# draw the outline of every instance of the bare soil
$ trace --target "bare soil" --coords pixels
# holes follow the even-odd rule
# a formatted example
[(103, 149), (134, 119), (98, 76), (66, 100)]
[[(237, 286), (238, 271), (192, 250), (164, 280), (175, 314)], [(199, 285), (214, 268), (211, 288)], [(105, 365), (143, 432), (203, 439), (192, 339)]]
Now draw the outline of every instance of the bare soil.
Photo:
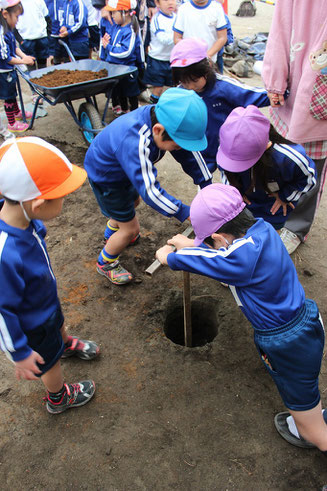
[[(67, 381), (76, 381), (91, 377), (97, 382), (97, 390), (94, 400), (84, 407), (55, 416), (49, 415), (41, 403), (44, 393), (41, 383), (14, 380), (12, 364), (0, 356), (0, 460), (1, 490), (51, 490), (169, 491), (208, 491), (319, 490), (327, 481), (326, 459), (316, 450), (303, 450), (293, 447), (280, 438), (273, 425), (273, 416), (284, 409), (278, 393), (258, 356), (252, 340), (252, 328), (237, 307), (229, 290), (207, 278), (191, 275), (192, 303), (200, 307), (203, 329), (209, 323), (217, 333), (213, 340), (195, 348), (186, 348), (171, 341), (166, 335), (172, 321), (166, 318), (182, 306), (182, 274), (162, 267), (152, 279), (143, 273), (154, 259), (155, 250), (174, 234), (185, 230), (186, 224), (164, 218), (143, 203), (138, 208), (142, 237), (138, 244), (127, 249), (122, 256), (122, 262), (134, 275), (137, 281), (124, 287), (116, 287), (95, 272), (95, 262), (102, 245), (105, 224), (89, 186), (85, 184), (82, 188), (66, 198), (62, 215), (48, 224), (48, 247), (67, 324), (71, 332), (83, 338), (96, 340), (101, 348), (101, 356), (92, 362), (70, 359), (62, 361)], [(292, 256), (307, 296), (317, 300), (323, 319), (327, 319), (326, 289), (327, 277), (326, 254), (327, 198), (325, 193), (309, 240)], [(71, 161), (81, 165), (87, 148), (63, 105), (48, 108), (49, 116), (36, 120), (34, 130), (27, 133), (45, 138), (65, 152)], [(195, 186), (169, 155), (157, 164), (160, 183), (167, 191), (189, 203), (196, 193)], [(257, 31), (265, 30), (264, 22), (273, 7), (258, 2)], [(327, 404), (327, 364), (324, 358), (321, 373), (320, 387), (323, 403)], [(255, 22), (252, 18), (243, 22)]]

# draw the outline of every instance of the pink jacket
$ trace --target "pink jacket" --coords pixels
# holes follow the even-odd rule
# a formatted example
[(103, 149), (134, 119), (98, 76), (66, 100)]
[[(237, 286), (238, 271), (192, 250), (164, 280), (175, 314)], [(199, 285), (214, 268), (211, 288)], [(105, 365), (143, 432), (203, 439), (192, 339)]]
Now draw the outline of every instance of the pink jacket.
[(288, 128), (287, 138), (298, 143), (303, 143), (323, 140), (327, 140), (327, 0), (277, 0), (263, 65), (262, 77), (267, 91), (283, 94), (288, 87), (290, 94), (284, 105), (273, 110), (281, 120), (280, 124), (284, 123)]

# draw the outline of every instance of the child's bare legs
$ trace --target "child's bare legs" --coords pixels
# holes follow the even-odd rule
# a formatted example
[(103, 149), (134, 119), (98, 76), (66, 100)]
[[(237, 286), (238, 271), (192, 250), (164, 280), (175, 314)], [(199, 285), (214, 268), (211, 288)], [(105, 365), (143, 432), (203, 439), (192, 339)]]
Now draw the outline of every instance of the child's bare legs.
[(136, 216), (131, 221), (127, 222), (119, 222), (113, 219), (110, 219), (111, 226), (118, 229), (108, 240), (104, 248), (107, 253), (112, 256), (118, 256), (129, 244), (134, 237), (137, 236), (140, 230), (139, 222)]
[(59, 361), (44, 374), (40, 377), (47, 390), (52, 393), (57, 393), (63, 388), (64, 382), (61, 366), (60, 361)]
[(322, 415), (322, 407), (320, 402), (316, 407), (310, 410), (304, 411), (294, 411), (288, 410), (293, 417), (297, 427), (299, 434), (305, 439), (318, 447), (322, 451), (327, 451), (327, 425)]

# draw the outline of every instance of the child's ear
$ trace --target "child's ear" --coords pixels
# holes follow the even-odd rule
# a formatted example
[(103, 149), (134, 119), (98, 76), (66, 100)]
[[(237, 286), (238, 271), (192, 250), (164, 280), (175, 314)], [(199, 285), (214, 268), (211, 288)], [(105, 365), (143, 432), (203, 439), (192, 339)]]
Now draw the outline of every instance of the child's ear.
[(32, 212), (37, 214), (40, 208), (45, 202), (45, 200), (40, 198), (35, 198), (37, 199), (33, 199), (31, 203), (31, 208)]
[(156, 136), (161, 136), (165, 130), (164, 126), (162, 124), (158, 123), (157, 123), (153, 126), (152, 131), (153, 135)]
[(214, 233), (211, 236), (215, 244), (215, 247), (220, 248), (220, 247), (224, 247), (228, 246), (228, 243), (225, 238), (222, 234)]

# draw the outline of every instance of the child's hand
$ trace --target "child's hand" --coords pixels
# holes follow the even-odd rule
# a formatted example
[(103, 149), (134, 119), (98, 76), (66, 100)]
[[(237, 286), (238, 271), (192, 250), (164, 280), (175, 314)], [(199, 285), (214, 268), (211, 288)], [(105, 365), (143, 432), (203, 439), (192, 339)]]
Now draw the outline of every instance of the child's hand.
[(68, 32), (66, 27), (64, 26), (62, 26), (59, 31), (59, 37), (62, 38), (68, 36)]
[(24, 379), (28, 380), (39, 379), (36, 375), (41, 373), (41, 371), (38, 367), (36, 363), (45, 364), (43, 359), (37, 352), (33, 351), (26, 359), (15, 363), (16, 368), (15, 369), (17, 379)]
[(108, 45), (110, 40), (110, 35), (107, 33), (106, 32), (102, 38), (102, 44), (105, 49)]
[(193, 247), (194, 245), (194, 240), (187, 237), (181, 234), (177, 234), (179, 235), (176, 235), (171, 239), (168, 240), (167, 243), (176, 247), (177, 250), (181, 249), (185, 247)]
[(168, 254), (169, 254), (175, 250), (171, 247), (172, 246), (166, 245), (156, 251), (156, 255), (155, 256), (158, 261), (163, 265), (168, 265), (167, 260), (167, 258)]
[(35, 61), (35, 57), (27, 55), (24, 55), (23, 59), (22, 57), (22, 63), (28, 65), (34, 65)]
[(275, 202), (270, 210), (270, 211), (274, 216), (281, 206), (283, 209), (283, 216), (286, 216), (287, 214), (287, 206), (291, 206), (289, 207), (293, 209), (296, 207), (292, 204), (294, 203), (288, 202), (286, 203), (281, 200), (277, 192), (276, 193), (272, 193), (268, 195), (271, 197), (275, 197)]
[(248, 205), (251, 205), (251, 203), (247, 196), (245, 195), (242, 196), (244, 202)]
[(270, 101), (272, 107), (275, 107), (279, 105), (283, 106), (284, 104), (284, 95), (275, 93), (269, 92), (267, 94)]

